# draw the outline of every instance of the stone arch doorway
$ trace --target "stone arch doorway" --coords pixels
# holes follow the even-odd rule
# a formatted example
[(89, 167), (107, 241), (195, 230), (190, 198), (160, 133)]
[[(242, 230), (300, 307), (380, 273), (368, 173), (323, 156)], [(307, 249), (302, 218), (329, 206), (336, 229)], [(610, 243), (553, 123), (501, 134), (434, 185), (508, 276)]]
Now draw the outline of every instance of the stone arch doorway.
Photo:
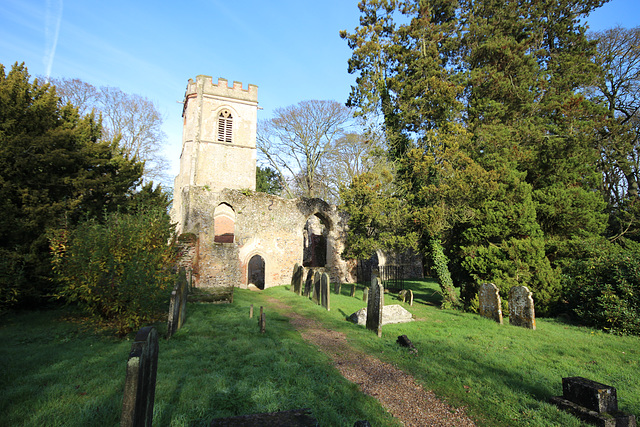
[(305, 224), (303, 232), (304, 241), (303, 252), (303, 266), (308, 267), (324, 267), (327, 265), (329, 244), (328, 243), (328, 237), (330, 230), (330, 224), (328, 220), (322, 216), (316, 213), (308, 218)]
[(265, 270), (266, 264), (264, 258), (257, 254), (251, 257), (248, 264), (247, 273), (247, 284), (253, 284), (260, 289), (264, 290), (265, 286)]

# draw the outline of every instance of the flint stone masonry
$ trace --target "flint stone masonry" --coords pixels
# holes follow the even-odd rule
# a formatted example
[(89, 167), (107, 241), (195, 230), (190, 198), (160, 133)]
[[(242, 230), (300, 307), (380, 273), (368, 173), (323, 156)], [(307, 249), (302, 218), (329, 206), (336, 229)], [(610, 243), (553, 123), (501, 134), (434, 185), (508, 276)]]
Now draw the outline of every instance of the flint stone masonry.
[(515, 286), (510, 289), (509, 296), (509, 322), (511, 325), (523, 327), (535, 330), (536, 328), (534, 305), (532, 294), (526, 286)]
[(132, 345), (127, 364), (121, 419), (120, 425), (124, 427), (152, 427), (156, 381), (158, 354), (159, 345), (157, 332), (154, 327), (143, 327), (136, 335)]
[(618, 411), (617, 395), (616, 388), (581, 377), (568, 377), (562, 379), (563, 392), (563, 396), (550, 398), (550, 401), (561, 409), (571, 413), (581, 419), (593, 425), (604, 427), (636, 427), (636, 420), (635, 416)]
[(330, 286), (329, 277), (327, 273), (322, 273), (320, 281), (321, 295), (321, 303), (323, 307), (330, 311)]
[(382, 334), (381, 330), (384, 302), (384, 289), (377, 275), (374, 274), (372, 278), (368, 299), (366, 317), (366, 328), (375, 332), (380, 338)]
[(478, 295), (479, 301), (479, 314), (484, 317), (494, 320), (502, 325), (503, 321), (501, 303), (501, 301), (498, 288), (492, 283), (486, 283), (481, 285)]
[[(401, 306), (399, 305), (384, 305), (382, 312), (382, 326), (389, 324), (405, 323), (414, 321), (412, 314)], [(348, 317), (348, 320), (359, 325), (366, 325), (367, 313), (367, 308), (362, 308)]]

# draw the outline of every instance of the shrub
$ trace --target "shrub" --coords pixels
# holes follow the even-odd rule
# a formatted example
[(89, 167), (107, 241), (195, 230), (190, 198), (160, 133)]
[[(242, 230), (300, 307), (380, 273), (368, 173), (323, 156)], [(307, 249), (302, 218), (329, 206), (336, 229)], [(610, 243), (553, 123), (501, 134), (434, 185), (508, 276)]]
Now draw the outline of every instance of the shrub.
[(583, 324), (603, 329), (615, 333), (640, 335), (640, 252), (629, 249), (625, 249), (613, 244), (600, 244), (588, 257), (576, 261), (565, 269), (567, 274), (567, 283), (565, 289), (565, 299), (572, 312)]
[(58, 297), (79, 305), (94, 319), (116, 328), (119, 334), (123, 335), (157, 318), (163, 311), (168, 301), (175, 277), (171, 269), (173, 262), (173, 247), (168, 243), (172, 238), (172, 228), (164, 210), (156, 207), (131, 213), (115, 213), (107, 215), (104, 221), (88, 220), (72, 231), (62, 230), (55, 233), (50, 239), (53, 256), (53, 265), (59, 284)]

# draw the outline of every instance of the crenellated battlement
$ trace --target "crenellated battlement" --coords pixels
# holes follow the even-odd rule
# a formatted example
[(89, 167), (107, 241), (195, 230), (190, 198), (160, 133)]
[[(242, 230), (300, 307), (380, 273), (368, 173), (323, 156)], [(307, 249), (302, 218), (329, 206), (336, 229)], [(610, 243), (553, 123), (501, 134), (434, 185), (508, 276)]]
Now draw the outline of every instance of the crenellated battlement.
[(234, 81), (232, 86), (230, 87), (227, 79), (219, 78), (217, 84), (214, 84), (211, 76), (202, 75), (198, 75), (195, 80), (189, 79), (185, 95), (185, 100), (198, 94), (217, 96), (241, 100), (247, 102), (253, 102), (257, 104), (258, 96), (258, 85), (249, 84), (247, 89), (243, 89), (243, 82)]

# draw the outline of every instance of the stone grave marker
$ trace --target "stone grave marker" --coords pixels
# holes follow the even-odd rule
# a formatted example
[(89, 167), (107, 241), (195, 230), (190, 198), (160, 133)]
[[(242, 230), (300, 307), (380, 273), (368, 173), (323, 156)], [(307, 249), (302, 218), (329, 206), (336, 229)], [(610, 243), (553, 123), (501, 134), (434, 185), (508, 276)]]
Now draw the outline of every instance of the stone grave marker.
[(186, 306), (189, 288), (186, 273), (183, 267), (181, 268), (174, 288), (171, 294), (169, 311), (167, 325), (167, 339), (171, 338), (174, 333), (182, 327), (186, 313)]
[(313, 269), (310, 269), (307, 274), (306, 280), (305, 283), (304, 292), (303, 296), (306, 297), (310, 298), (312, 297), (313, 289), (313, 277), (314, 273)]
[(354, 284), (351, 285), (350, 297), (355, 297), (356, 285)]
[(260, 322), (259, 324), (260, 328), (260, 333), (262, 333), (264, 334), (266, 330), (266, 316), (261, 307)]
[(317, 304), (319, 305), (321, 302), (321, 275), (317, 270), (314, 274), (313, 279), (313, 290), (312, 301)]
[(303, 267), (296, 263), (294, 266), (293, 271), (291, 283), (291, 291), (300, 295), (302, 291), (302, 283), (303, 279), (304, 271)]
[(509, 322), (511, 325), (523, 327), (535, 330), (536, 328), (534, 305), (532, 294), (526, 286), (515, 286), (510, 289), (509, 296)]
[(373, 274), (368, 298), (367, 307), (366, 328), (375, 332), (381, 338), (382, 314), (384, 303), (384, 289), (377, 275), (378, 274)]
[(368, 303), (369, 288), (367, 287), (365, 287), (363, 293), (363, 301), (364, 303)]
[(342, 294), (341, 293), (341, 286), (342, 284), (338, 282), (339, 283), (334, 284), (334, 293), (338, 295)]
[(254, 308), (252, 303), (250, 306), (249, 317), (250, 319), (253, 318), (253, 314)]
[(501, 300), (498, 288), (492, 283), (485, 283), (480, 286), (478, 294), (479, 304), (479, 314), (484, 317), (494, 320), (502, 325), (503, 322)]
[(323, 307), (330, 311), (330, 279), (328, 273), (322, 273), (321, 278), (321, 303)]
[(155, 328), (148, 326), (140, 329), (136, 335), (132, 345), (127, 364), (125, 385), (120, 426), (127, 427), (152, 426), (156, 381), (158, 354), (158, 336)]
[(410, 290), (407, 290), (407, 297), (406, 299), (410, 306), (414, 305), (413, 304), (413, 298), (414, 298), (412, 290), (408, 289)]
[(549, 401), (561, 409), (571, 413), (577, 417), (591, 424), (606, 427), (634, 427), (637, 425), (635, 416), (630, 414), (624, 413), (618, 410), (617, 394), (616, 388), (581, 377), (569, 377), (562, 379), (563, 396), (553, 397)]

